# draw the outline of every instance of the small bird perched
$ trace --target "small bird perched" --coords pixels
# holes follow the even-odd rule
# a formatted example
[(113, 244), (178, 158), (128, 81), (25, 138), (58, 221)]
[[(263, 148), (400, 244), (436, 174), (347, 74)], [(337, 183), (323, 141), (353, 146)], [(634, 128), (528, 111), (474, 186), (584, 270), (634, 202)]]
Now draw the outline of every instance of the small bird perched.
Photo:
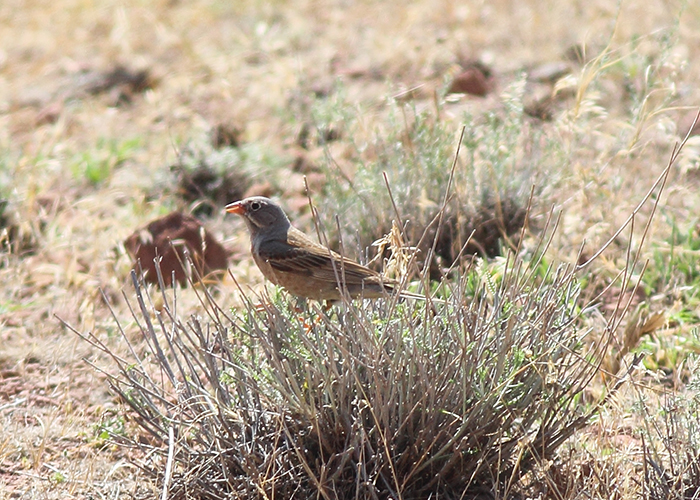
[(254, 260), (265, 277), (273, 283), (284, 288), (294, 295), (317, 300), (336, 301), (341, 299), (339, 284), (346, 289), (352, 298), (378, 298), (392, 292), (396, 284), (394, 280), (385, 279), (378, 273), (338, 254), (328, 248), (313, 241), (303, 233), (292, 226), (287, 216), (279, 205), (266, 197), (256, 196), (226, 205), (226, 211), (242, 216), (249, 230), (251, 239), (251, 250)]

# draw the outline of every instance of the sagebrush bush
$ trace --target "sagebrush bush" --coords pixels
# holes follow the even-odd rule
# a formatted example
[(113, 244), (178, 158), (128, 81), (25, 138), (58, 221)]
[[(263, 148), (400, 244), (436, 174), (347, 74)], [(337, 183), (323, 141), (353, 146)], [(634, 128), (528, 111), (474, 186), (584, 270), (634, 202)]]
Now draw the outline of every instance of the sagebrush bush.
[[(453, 119), (445, 120), (432, 108), (418, 108), (410, 103), (390, 101), (383, 126), (368, 127), (364, 122), (365, 110), (355, 108), (351, 114), (340, 90), (334, 97), (312, 101), (311, 119), (320, 131), (341, 123), (354, 152), (343, 158), (335, 158), (333, 148), (328, 147), (325, 161), (320, 163), (328, 181), (321, 202), (326, 209), (325, 225), (335, 239), (335, 224), (331, 217), (337, 214), (342, 222), (342, 238), (347, 242), (372, 241), (388, 231), (393, 219), (405, 224), (408, 243), (416, 245), (427, 228), (430, 237), (424, 240), (419, 259), (424, 260), (433, 237), (438, 235), (434, 262), (430, 263), (435, 279), (439, 276), (438, 268), (450, 266), (458, 255), (496, 256), (508, 247), (515, 248), (520, 231), (526, 223), (527, 206), (533, 193), (537, 208), (529, 213), (540, 214), (549, 210), (550, 194), (566, 165), (560, 142), (548, 130), (534, 122), (523, 111), (524, 80), (518, 80), (503, 92), (500, 107), (479, 117), (463, 110), (458, 116), (464, 131), (460, 134)], [(445, 211), (439, 233), (437, 215), (444, 205)], [(382, 178), (392, 187), (390, 194)]]
[[(585, 425), (601, 401), (584, 402), (582, 394), (596, 373), (607, 343), (590, 343), (579, 319), (586, 309), (579, 303), (577, 277), (571, 266), (549, 268), (536, 261), (530, 267), (517, 257), (487, 265), (480, 260), (457, 281), (442, 283), (438, 299), (426, 296), (426, 302), (389, 297), (372, 302), (346, 302), (327, 310), (312, 306), (300, 312), (284, 293), (264, 298), (263, 305), (238, 312), (222, 310), (204, 290), (205, 317), (179, 318), (173, 296), (164, 292), (158, 310), (151, 305), (155, 301), (133, 274), (137, 300), (135, 319), (149, 350), (126, 360), (112, 356), (120, 372), (110, 377), (110, 384), (134, 413), (148, 440), (134, 436), (128, 441), (151, 452), (145, 468), (169, 487), (170, 498), (429, 498), (463, 498), (484, 494), (499, 497), (525, 491), (525, 482), (575, 431)], [(90, 341), (110, 352), (96, 337)], [(165, 466), (169, 452), (172, 470)]]

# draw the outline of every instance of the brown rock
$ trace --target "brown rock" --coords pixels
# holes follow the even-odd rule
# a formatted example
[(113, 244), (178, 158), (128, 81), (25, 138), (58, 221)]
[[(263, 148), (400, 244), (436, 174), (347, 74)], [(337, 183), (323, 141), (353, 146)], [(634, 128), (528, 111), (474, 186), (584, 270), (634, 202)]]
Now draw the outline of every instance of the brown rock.
[(464, 71), (455, 76), (448, 90), (448, 93), (463, 93), (483, 97), (493, 90), (494, 84), (492, 73), (489, 68), (481, 63), (473, 63), (465, 68)]
[[(203, 278), (213, 274), (219, 274), (227, 268), (227, 252), (219, 242), (209, 234), (198, 220), (191, 216), (175, 212), (156, 220), (129, 236), (124, 243), (127, 250), (134, 260), (133, 269), (139, 271), (139, 261), (146, 282), (158, 283), (155, 260), (159, 256), (164, 285), (171, 286), (173, 273), (177, 282), (184, 287), (187, 283), (187, 276), (191, 275), (193, 279), (197, 279), (189, 265), (194, 264), (197, 273)], [(190, 256), (186, 258), (185, 251)]]

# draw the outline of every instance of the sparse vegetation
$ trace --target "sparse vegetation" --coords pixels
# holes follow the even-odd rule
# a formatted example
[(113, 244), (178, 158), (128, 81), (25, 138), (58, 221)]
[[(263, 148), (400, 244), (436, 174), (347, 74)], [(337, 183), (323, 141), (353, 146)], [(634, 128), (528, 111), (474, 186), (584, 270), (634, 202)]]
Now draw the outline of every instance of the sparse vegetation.
[[(561, 2), (413, 3), (307, 1), (150, 3), (106, 0), (98, 5), (62, 0), (56, 3), (0, 1), (0, 244), (0, 498), (273, 498), (451, 498), (488, 497), (692, 499), (698, 496), (698, 246), (698, 140), (691, 136), (662, 189), (635, 210), (663, 169), (681, 132), (689, 131), (698, 102), (700, 12), (694, 2)], [(369, 262), (372, 243), (392, 231), (372, 265), (408, 275), (410, 290), (435, 296), (432, 304), (388, 299), (324, 309), (312, 303), (302, 307), (282, 291), (264, 285), (247, 252), (248, 241), (239, 221), (224, 217), (220, 206), (251, 190), (278, 198), (300, 228), (315, 233), (305, 185), (331, 245)], [(207, 229), (231, 251), (230, 275), (221, 282), (163, 291), (130, 281), (132, 263), (122, 243), (133, 231), (175, 210), (202, 216)], [(446, 93), (455, 75), (468, 67), (480, 68), (492, 79), (483, 98)], [(416, 266), (396, 265), (417, 246)], [(604, 245), (633, 212), (632, 224)], [(83, 342), (56, 317), (94, 343)]]
[[(500, 254), (503, 246), (514, 249), (523, 226), (530, 197), (533, 193), (540, 207), (549, 207), (546, 179), (555, 184), (564, 164), (560, 149), (543, 130), (528, 122), (522, 110), (523, 81), (518, 81), (505, 91), (502, 109), (477, 117), (466, 112), (451, 120), (440, 120), (438, 111), (395, 102), (390, 103), (387, 119), (384, 125), (364, 123), (367, 113), (360, 109), (349, 112), (342, 101), (333, 103), (334, 113), (325, 108), (323, 113), (313, 114), (319, 132), (341, 122), (353, 148), (351, 157), (336, 158), (331, 147), (325, 147), (327, 158), (321, 165), (328, 181), (321, 204), (332, 209), (328, 214), (339, 214), (345, 222), (342, 236), (345, 241), (373, 241), (387, 233), (398, 214), (406, 225), (404, 232), (409, 244), (418, 244), (426, 229), (430, 228), (420, 247), (419, 261), (424, 260), (437, 234), (433, 276), (439, 278), (439, 267), (450, 267), (459, 256), (479, 255), (492, 257)], [(437, 214), (449, 189), (449, 196), (439, 233)], [(331, 219), (323, 221), (331, 233), (335, 233), (335, 225)], [(461, 146), (457, 123), (464, 127)], [(454, 159), (456, 149), (461, 153)]]

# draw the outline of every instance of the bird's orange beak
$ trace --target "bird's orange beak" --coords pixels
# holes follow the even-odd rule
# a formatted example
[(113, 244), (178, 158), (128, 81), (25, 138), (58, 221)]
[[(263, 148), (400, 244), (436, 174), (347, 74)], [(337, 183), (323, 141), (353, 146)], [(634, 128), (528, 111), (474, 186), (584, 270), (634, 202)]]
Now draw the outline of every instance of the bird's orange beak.
[(229, 213), (233, 213), (239, 215), (244, 215), (246, 212), (245, 208), (242, 203), (243, 202), (238, 201), (240, 202), (236, 202), (228, 204), (225, 208), (226, 212)]

